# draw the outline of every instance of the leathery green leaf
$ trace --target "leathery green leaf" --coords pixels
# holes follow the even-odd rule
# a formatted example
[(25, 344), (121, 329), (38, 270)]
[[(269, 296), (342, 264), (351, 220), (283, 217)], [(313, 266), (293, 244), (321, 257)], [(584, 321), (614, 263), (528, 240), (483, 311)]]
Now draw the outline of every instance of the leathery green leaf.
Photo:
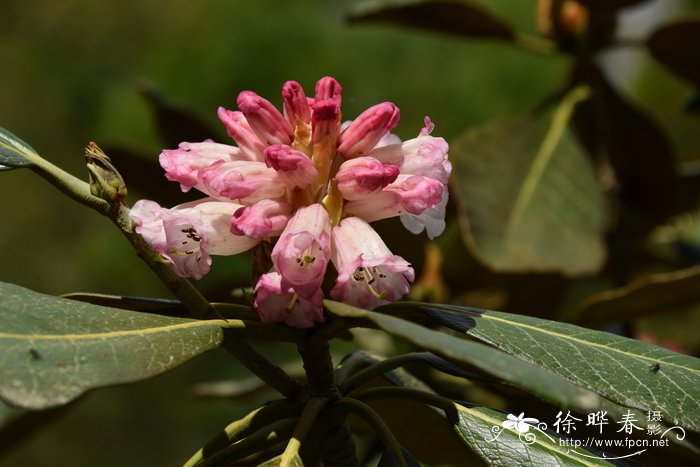
[(242, 321), (218, 320), (201, 321), (134, 312), (78, 302), (37, 293), (12, 284), (0, 283), (0, 398), (11, 405), (31, 409), (42, 409), (67, 403), (91, 388), (142, 380), (167, 371), (196, 356), (220, 345), (223, 339), (222, 327), (243, 327)]
[(524, 465), (556, 465), (579, 466), (608, 466), (613, 464), (599, 458), (602, 454), (595, 453), (573, 446), (560, 446), (559, 439), (533, 426), (524, 435), (515, 430), (501, 427), (501, 423), (506, 420), (506, 416), (496, 411), (481, 407), (468, 408), (455, 403), (457, 411), (457, 422), (453, 427), (463, 441), (481, 457), (488, 465), (501, 466)]
[(28, 167), (34, 164), (31, 160), (32, 155), (36, 156), (36, 152), (33, 148), (16, 136), (3, 128), (0, 127), (0, 171), (11, 170), (15, 168)]
[(591, 390), (618, 404), (644, 411), (660, 411), (666, 424), (679, 425), (700, 432), (700, 359), (681, 354), (647, 343), (604, 332), (582, 328), (574, 325), (525, 316), (446, 305), (418, 304), (402, 305), (408, 307), (414, 306), (424, 309), (429, 315), (446, 326), (463, 332), (531, 364), (536, 365), (563, 377), (577, 385)]
[[(569, 410), (581, 413), (588, 413), (600, 410), (606, 411), (613, 419), (620, 420), (627, 412), (628, 408), (612, 402), (591, 390), (578, 386), (562, 376), (536, 365), (510, 355), (493, 347), (427, 328), (398, 317), (353, 307), (342, 303), (326, 300), (325, 305), (334, 314), (349, 318), (368, 319), (378, 327), (419, 347), (478, 369), (501, 380), (506, 384), (514, 386), (556, 406), (563, 410)], [(408, 307), (407, 303), (398, 303), (383, 307), (382, 311), (394, 308)], [(636, 420), (644, 420), (644, 414), (633, 409)]]
[(578, 87), (566, 95), (550, 120), (546, 116), (530, 115), (491, 122), (468, 129), (451, 143), (450, 159), (454, 167), (451, 189), (457, 203), (460, 227), (465, 245), (481, 262), (492, 270), (506, 272), (560, 272), (565, 275), (574, 276), (598, 271), (606, 257), (603, 236), (605, 224), (605, 200), (592, 165), (567, 129), (575, 105), (588, 97), (588, 88)]

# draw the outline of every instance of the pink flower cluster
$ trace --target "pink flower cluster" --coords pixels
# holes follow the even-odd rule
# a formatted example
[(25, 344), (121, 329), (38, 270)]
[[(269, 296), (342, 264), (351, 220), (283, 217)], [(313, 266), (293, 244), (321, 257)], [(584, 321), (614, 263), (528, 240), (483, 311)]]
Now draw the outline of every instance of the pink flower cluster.
[(246, 251), (265, 239), (279, 236), (272, 250), (272, 269), (261, 276), (255, 288), (255, 306), (263, 322), (284, 322), (293, 327), (306, 328), (323, 321), (323, 292), (321, 286), (330, 263), (338, 274), (329, 296), (366, 309), (404, 297), (414, 279), (414, 269), (403, 258), (393, 255), (369, 223), (398, 215), (407, 229), (415, 234), (425, 230), (432, 239), (444, 230), (445, 208), (448, 196), (447, 182), (452, 168), (447, 158), (448, 146), (444, 139), (430, 136), (433, 126), (428, 117), (418, 137), (403, 142), (390, 132), (399, 122), (399, 109), (388, 101), (369, 108), (351, 122), (341, 125), (341, 85), (329, 76), (317, 81), (314, 98), (308, 98), (299, 83), (289, 80), (282, 88), (283, 114), (267, 100), (250, 91), (242, 91), (237, 98), (238, 112), (220, 108), (217, 114), (237, 147), (211, 142), (181, 143), (178, 149), (162, 151), (159, 159), (168, 180), (178, 182), (184, 192), (194, 188), (205, 194), (205, 198), (168, 209), (148, 200), (139, 200), (130, 211), (137, 232), (172, 264), (178, 276), (200, 278), (211, 269), (211, 255), (231, 255)]

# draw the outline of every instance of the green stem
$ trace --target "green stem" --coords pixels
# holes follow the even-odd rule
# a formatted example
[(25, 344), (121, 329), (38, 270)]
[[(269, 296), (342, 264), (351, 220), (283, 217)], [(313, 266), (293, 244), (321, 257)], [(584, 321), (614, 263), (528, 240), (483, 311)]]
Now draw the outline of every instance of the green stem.
[(310, 337), (302, 341), (297, 344), (298, 350), (301, 356), (307, 379), (310, 395), (313, 397), (325, 397), (331, 399), (336, 399), (340, 396), (334, 381), (334, 369), (328, 341), (311, 334)]
[(405, 399), (433, 406), (443, 410), (449, 420), (456, 420), (457, 415), (454, 402), (444, 397), (434, 394), (410, 388), (396, 387), (378, 387), (364, 390), (353, 396), (356, 399), (365, 402), (383, 399)]
[[(363, 351), (356, 351), (342, 361), (335, 373), (335, 377), (336, 383), (341, 384), (341, 389), (344, 381), (359, 371), (358, 369), (364, 369), (372, 364), (372, 362), (367, 360), (372, 357), (367, 352)], [(341, 394), (346, 394), (341, 390)]]
[(81, 180), (37, 155), (24, 154), (34, 165), (30, 168), (70, 197), (82, 204), (98, 211), (104, 214), (110, 209), (110, 204), (104, 200), (91, 194), (90, 189), (90, 185), (86, 182)]
[(214, 453), (223, 449), (229, 445), (242, 439), (250, 433), (274, 421), (291, 417), (299, 413), (299, 406), (291, 403), (287, 400), (279, 400), (270, 402), (254, 410), (241, 419), (237, 420), (226, 426), (222, 432), (210, 441), (193, 455), (182, 467), (193, 467), (207, 457), (207, 453)]
[(340, 384), (340, 390), (341, 394), (347, 394), (361, 386), (365, 383), (376, 377), (412, 362), (421, 360), (421, 353), (410, 353), (390, 358), (370, 366), (352, 375)]
[(239, 460), (257, 452), (260, 452), (288, 439), (291, 435), (297, 419), (285, 419), (270, 424), (254, 432), (249, 436), (235, 443), (204, 459), (197, 466), (202, 467), (227, 466), (233, 465), (235, 461)]
[(328, 398), (312, 398), (307, 403), (291, 438), (281, 457), (280, 463), (280, 467), (288, 467), (293, 466), (294, 459), (298, 456), (299, 449), (312, 427), (322, 409), (328, 404)]
[(366, 421), (374, 430), (381, 439), (385, 447), (389, 449), (398, 463), (402, 467), (407, 467), (406, 461), (402, 453), (400, 445), (389, 428), (379, 415), (370, 407), (362, 402), (351, 398), (341, 398), (333, 404), (333, 409), (341, 410), (356, 415)]

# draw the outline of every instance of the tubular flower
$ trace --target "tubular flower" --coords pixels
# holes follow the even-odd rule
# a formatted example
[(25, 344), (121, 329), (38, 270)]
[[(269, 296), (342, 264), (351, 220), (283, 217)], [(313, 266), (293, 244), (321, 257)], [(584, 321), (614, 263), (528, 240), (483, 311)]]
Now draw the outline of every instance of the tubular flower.
[(233, 203), (220, 202), (210, 198), (200, 200), (183, 204), (170, 209), (163, 208), (153, 201), (141, 200), (136, 203), (131, 210), (130, 215), (135, 225), (135, 231), (139, 234), (165, 258), (172, 263), (177, 274), (184, 277), (200, 278), (209, 271), (212, 262), (209, 254), (226, 256), (236, 254), (251, 249), (259, 241), (254, 238), (234, 235), (227, 228), (235, 211), (242, 206)]
[(368, 222), (398, 216), (409, 231), (417, 234), (425, 230), (431, 239), (443, 232), (445, 209), (449, 194), (447, 184), (451, 171), (446, 140), (430, 135), (435, 125), (428, 119), (417, 137), (403, 142), (390, 131), (399, 123), (400, 109), (387, 101), (369, 108), (352, 121), (341, 124), (342, 86), (332, 77), (323, 77), (316, 85), (314, 98), (308, 98), (300, 84), (290, 80), (282, 86), (282, 111), (253, 91), (244, 91), (237, 97), (238, 110), (218, 109), (218, 116), (236, 147), (207, 141), (199, 143), (181, 143), (178, 149), (162, 151), (159, 159), (168, 180), (179, 183), (183, 192), (195, 188), (207, 197), (168, 210), (147, 199), (136, 203), (130, 214), (138, 233), (166, 259), (180, 276), (199, 278), (209, 271), (212, 255), (234, 254), (251, 248), (261, 241), (274, 243), (271, 255), (272, 269), (260, 277), (255, 288), (255, 307), (263, 322), (283, 322), (292, 327), (306, 328), (323, 321), (324, 279), (332, 262), (337, 274), (329, 296), (356, 306), (370, 308), (404, 297), (414, 279), (414, 270), (403, 258), (393, 255)]

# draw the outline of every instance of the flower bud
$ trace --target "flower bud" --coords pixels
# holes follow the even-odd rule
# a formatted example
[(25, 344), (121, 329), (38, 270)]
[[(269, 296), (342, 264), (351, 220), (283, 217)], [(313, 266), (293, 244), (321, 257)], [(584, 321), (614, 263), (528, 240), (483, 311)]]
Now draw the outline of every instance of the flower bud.
[(365, 155), (371, 151), (379, 141), (397, 125), (400, 117), (399, 109), (393, 103), (385, 102), (369, 108), (356, 118), (344, 132), (340, 135), (338, 152), (346, 159)]
[(90, 191), (93, 195), (111, 203), (115, 201), (122, 202), (125, 198), (127, 194), (127, 189), (123, 178), (112, 164), (110, 159), (104, 153), (94, 142), (90, 142), (87, 147), (85, 152), (85, 156), (89, 173), (90, 187)]
[(291, 144), (293, 137), (293, 129), (278, 110), (267, 100), (250, 91), (242, 91), (237, 98), (237, 104), (239, 108), (245, 116), (250, 126), (257, 135), (266, 145), (279, 144)]

